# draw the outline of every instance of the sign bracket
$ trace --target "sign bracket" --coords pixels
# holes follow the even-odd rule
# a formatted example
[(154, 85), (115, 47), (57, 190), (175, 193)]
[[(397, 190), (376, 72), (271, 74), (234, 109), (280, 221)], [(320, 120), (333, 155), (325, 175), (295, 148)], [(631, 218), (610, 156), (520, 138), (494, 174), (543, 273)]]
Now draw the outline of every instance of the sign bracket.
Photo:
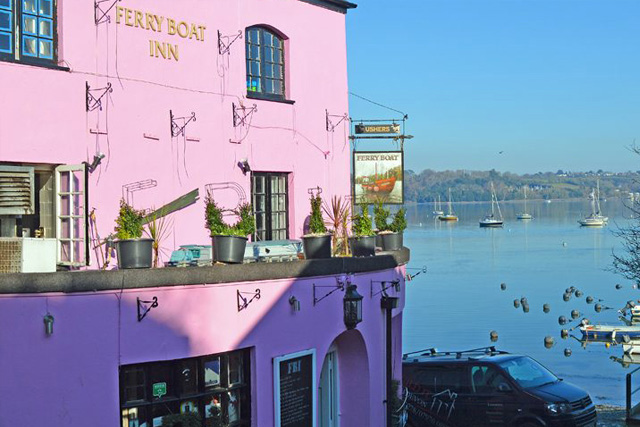
[[(95, 26), (105, 22), (111, 22), (108, 14), (115, 6), (120, 0), (95, 0), (94, 5), (94, 16)], [(101, 8), (101, 4), (111, 2), (106, 9)]]
[(218, 37), (218, 46), (219, 54), (221, 55), (230, 53), (230, 49), (232, 44), (237, 40), (243, 38), (242, 30), (238, 30), (237, 34), (233, 36), (227, 36), (223, 35), (219, 30), (217, 31)]

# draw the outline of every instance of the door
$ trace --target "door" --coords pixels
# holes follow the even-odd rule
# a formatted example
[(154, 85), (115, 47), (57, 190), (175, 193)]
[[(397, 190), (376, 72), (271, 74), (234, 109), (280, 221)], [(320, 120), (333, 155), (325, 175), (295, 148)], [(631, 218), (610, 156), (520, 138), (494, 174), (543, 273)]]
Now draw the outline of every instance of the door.
[(319, 390), (318, 394), (319, 398), (319, 427), (339, 427), (339, 395), (338, 391), (339, 387), (338, 380), (337, 357), (336, 351), (329, 351), (326, 356), (324, 361), (320, 378)]
[(58, 264), (74, 267), (80, 267), (88, 264), (88, 250), (86, 206), (86, 180), (85, 165), (67, 165), (56, 167), (56, 190), (55, 194), (56, 206), (56, 234), (58, 247), (57, 256)]
[(509, 382), (496, 366), (476, 364), (471, 366), (470, 374), (471, 376), (471, 392), (469, 400), (469, 405), (474, 413), (477, 414), (478, 425), (488, 426), (489, 425), (507, 425), (509, 420), (515, 415), (516, 403), (517, 396)]

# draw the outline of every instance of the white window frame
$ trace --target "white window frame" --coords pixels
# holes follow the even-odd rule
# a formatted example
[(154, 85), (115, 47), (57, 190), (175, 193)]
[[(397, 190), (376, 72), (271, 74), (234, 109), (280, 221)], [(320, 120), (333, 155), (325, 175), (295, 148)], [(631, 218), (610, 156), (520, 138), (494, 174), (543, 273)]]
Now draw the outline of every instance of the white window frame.
[[(79, 267), (87, 265), (88, 259), (87, 247), (86, 212), (85, 194), (87, 182), (85, 168), (85, 164), (77, 165), (63, 165), (56, 167), (55, 172), (56, 226), (57, 250), (57, 264), (73, 267)], [(70, 173), (70, 178), (73, 176), (72, 172), (81, 172), (83, 181), (81, 189), (75, 188), (73, 179), (69, 180), (69, 191), (61, 192), (61, 173)], [(75, 232), (73, 221), (79, 219), (84, 229), (79, 238), (74, 238)], [(69, 249), (68, 260), (62, 260), (62, 243), (66, 241), (70, 242)], [(81, 242), (82, 254), (81, 261), (74, 261), (76, 257), (74, 242)], [(65, 218), (69, 220), (69, 237), (63, 237), (62, 222)], [(68, 215), (62, 215), (62, 196), (68, 196)], [(75, 211), (73, 202), (74, 196), (78, 196), (80, 210), (79, 208), (80, 215), (74, 215)]]

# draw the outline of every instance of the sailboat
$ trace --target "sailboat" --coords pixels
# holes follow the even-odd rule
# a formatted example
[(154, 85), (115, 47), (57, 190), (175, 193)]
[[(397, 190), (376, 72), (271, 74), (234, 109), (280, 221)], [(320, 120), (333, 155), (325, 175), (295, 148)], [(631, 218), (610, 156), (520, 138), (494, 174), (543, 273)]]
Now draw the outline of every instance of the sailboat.
[[(502, 227), (504, 223), (501, 211), (496, 196), (494, 187), (491, 181), (491, 213), (487, 215), (484, 219), (480, 220), (479, 223), (480, 227)], [(497, 210), (497, 215), (495, 214)]]
[(439, 194), (436, 202), (436, 198), (434, 196), (434, 209), (433, 214), (436, 218), (437, 217), (444, 215), (444, 210), (443, 212), (441, 203), (440, 196)]
[(591, 198), (591, 203), (592, 213), (585, 217), (578, 220), (578, 222), (581, 226), (590, 227), (601, 227), (607, 224), (608, 217), (604, 216), (600, 214), (599, 201), (599, 197), (596, 191), (592, 189), (590, 200)]
[(443, 214), (438, 216), (439, 221), (458, 221), (458, 216), (454, 214), (452, 207), (451, 195), (451, 191), (449, 187), (448, 192), (449, 197), (448, 202), (448, 210), (447, 214)]
[(517, 217), (518, 220), (529, 220), (533, 219), (532, 215), (528, 213), (527, 212), (527, 186), (523, 186), (524, 194), (524, 210), (523, 212), (518, 214)]

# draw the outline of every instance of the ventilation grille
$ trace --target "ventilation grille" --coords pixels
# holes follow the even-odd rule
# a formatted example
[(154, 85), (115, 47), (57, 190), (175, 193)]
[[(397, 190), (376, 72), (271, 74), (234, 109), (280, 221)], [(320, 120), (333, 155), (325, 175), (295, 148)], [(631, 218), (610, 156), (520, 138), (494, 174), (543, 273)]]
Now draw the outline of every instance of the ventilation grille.
[(0, 166), (0, 215), (25, 215), (34, 213), (34, 170), (32, 167)]
[(22, 252), (23, 246), (21, 240), (15, 239), (0, 239), (0, 273), (18, 273), (22, 271)]

